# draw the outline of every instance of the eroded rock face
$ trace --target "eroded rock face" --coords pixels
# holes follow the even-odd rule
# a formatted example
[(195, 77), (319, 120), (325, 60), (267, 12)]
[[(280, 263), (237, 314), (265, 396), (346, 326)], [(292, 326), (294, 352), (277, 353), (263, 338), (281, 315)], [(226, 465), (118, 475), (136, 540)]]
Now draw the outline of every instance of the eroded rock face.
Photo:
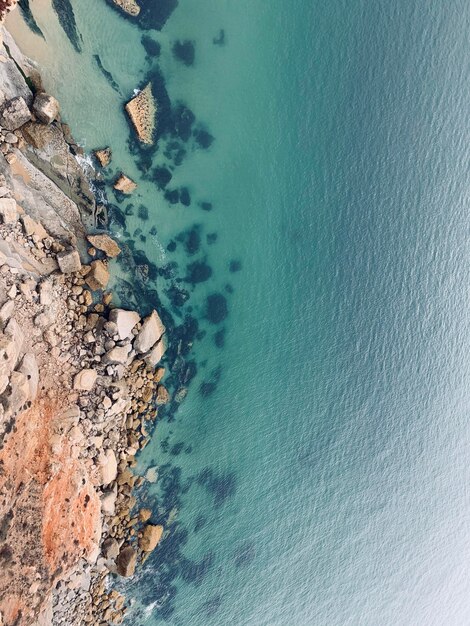
[(126, 109), (140, 141), (147, 144), (153, 144), (156, 127), (155, 119), (156, 121), (157, 106), (152, 93), (152, 86), (149, 82), (140, 93), (126, 104)]
[(160, 318), (155, 310), (144, 320), (144, 321), (140, 330), (134, 342), (134, 349), (139, 353), (146, 353), (160, 340), (165, 331), (165, 328)]
[(38, 119), (45, 124), (50, 124), (59, 116), (59, 103), (53, 96), (49, 95), (44, 92), (40, 92), (35, 97), (33, 105), (33, 111)]
[(5, 128), (11, 131), (18, 129), (31, 119), (31, 113), (23, 97), (18, 96), (8, 101), (4, 106), (0, 118), (0, 125)]

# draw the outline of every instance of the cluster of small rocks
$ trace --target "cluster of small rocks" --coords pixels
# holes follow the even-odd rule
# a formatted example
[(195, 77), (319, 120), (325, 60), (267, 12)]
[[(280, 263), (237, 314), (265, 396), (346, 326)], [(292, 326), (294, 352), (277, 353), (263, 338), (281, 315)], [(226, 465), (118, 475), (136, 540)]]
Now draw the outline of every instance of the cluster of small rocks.
[(36, 120), (47, 125), (52, 123), (59, 116), (59, 105), (57, 101), (54, 97), (42, 92), (37, 93), (34, 99), (31, 110), (22, 96), (17, 96), (8, 100), (5, 99), (4, 94), (0, 91), (0, 150), (9, 164), (11, 165), (16, 162), (17, 158), (15, 152), (15, 148), (24, 148), (25, 142), (20, 128), (32, 120)]
[(6, 439), (19, 412), (32, 404), (47, 379), (45, 394), (52, 398), (65, 389), (73, 403), (63, 412), (58, 429), (51, 439), (52, 450), (66, 436), (78, 457), (91, 464), (94, 483), (101, 502), (102, 542), (93, 556), (81, 559), (65, 579), (61, 578), (53, 594), (51, 623), (71, 626), (81, 624), (120, 624), (126, 611), (124, 597), (107, 586), (107, 575), (133, 576), (137, 560), (144, 562), (163, 536), (163, 527), (149, 523), (151, 512), (145, 509), (133, 514), (136, 500), (132, 490), (145, 480), (134, 475), (135, 455), (150, 441), (146, 421), (155, 419), (157, 407), (169, 401), (169, 394), (161, 382), (166, 370), (158, 365), (165, 352), (165, 329), (156, 310), (143, 319), (137, 312), (111, 307), (112, 294), (104, 291), (109, 281), (108, 260), (121, 252), (115, 241), (105, 234), (88, 235), (92, 262), (83, 264), (78, 250), (70, 242), (53, 239), (42, 225), (24, 214), (2, 179), (0, 188), (5, 190), (0, 201), (0, 425)]

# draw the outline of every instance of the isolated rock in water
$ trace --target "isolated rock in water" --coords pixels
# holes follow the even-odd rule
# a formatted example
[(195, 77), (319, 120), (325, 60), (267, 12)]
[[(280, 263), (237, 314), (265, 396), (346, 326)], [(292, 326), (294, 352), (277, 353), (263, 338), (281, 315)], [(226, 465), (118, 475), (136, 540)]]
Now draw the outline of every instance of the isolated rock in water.
[(70, 250), (61, 253), (57, 255), (57, 259), (60, 269), (62, 273), (67, 274), (79, 271), (82, 267), (79, 255), (77, 250)]
[(142, 508), (139, 512), (139, 519), (141, 522), (145, 522), (149, 520), (152, 514), (152, 512), (151, 510), (146, 508)]
[(74, 381), (74, 386), (73, 384), (75, 390), (90, 391), (93, 387), (96, 381), (97, 377), (97, 372), (92, 369), (84, 369), (76, 375)]
[(134, 348), (137, 352), (142, 353), (148, 352), (161, 338), (165, 330), (165, 328), (160, 318), (154, 309), (151, 314), (145, 319), (139, 332), (138, 333), (134, 342)]
[(147, 365), (151, 367), (155, 367), (160, 361), (164, 354), (166, 350), (166, 345), (163, 337), (151, 350), (144, 358)]
[(46, 124), (52, 123), (57, 117), (59, 113), (59, 103), (54, 97), (43, 92), (39, 92), (35, 97), (33, 105), (33, 111), (40, 121)]
[(133, 576), (135, 570), (137, 558), (137, 554), (135, 550), (131, 546), (127, 545), (122, 547), (118, 556), (116, 560), (117, 570), (118, 574), (124, 577), (128, 577)]
[(114, 188), (123, 193), (128, 195), (132, 193), (137, 187), (136, 183), (131, 179), (125, 175), (121, 174), (116, 182), (115, 181)]
[(105, 148), (99, 149), (94, 151), (94, 154), (101, 166), (102, 167), (107, 167), (111, 161), (112, 157), (112, 153), (111, 148), (107, 147)]
[(168, 403), (170, 398), (169, 394), (167, 390), (163, 385), (159, 385), (157, 391), (156, 404), (159, 405), (163, 405)]
[(124, 12), (132, 16), (137, 16), (140, 12), (140, 7), (135, 0), (113, 0), (114, 4), (120, 8)]
[(98, 260), (91, 263), (91, 270), (86, 276), (85, 280), (89, 287), (94, 291), (98, 290), (103, 289), (107, 286), (109, 279), (110, 275), (106, 265), (102, 261)]
[(152, 144), (154, 140), (155, 126), (155, 119), (157, 110), (157, 106), (152, 93), (152, 86), (149, 82), (140, 93), (126, 104), (126, 110), (131, 120), (140, 141), (147, 144)]
[(140, 320), (139, 314), (133, 311), (129, 311), (121, 309), (113, 309), (109, 315), (109, 320), (115, 323), (117, 326), (118, 333), (120, 340), (123, 340), (129, 338), (132, 330)]
[(117, 256), (122, 252), (119, 246), (109, 235), (105, 234), (98, 234), (96, 235), (91, 235), (87, 236), (88, 241), (93, 245), (93, 247), (105, 253), (108, 257), (113, 258)]
[(100, 462), (101, 468), (101, 485), (108, 485), (116, 479), (117, 475), (117, 463), (116, 456), (113, 450), (109, 449), (106, 452), (106, 453)]
[(0, 116), (0, 125), (8, 130), (12, 131), (19, 128), (31, 119), (31, 113), (24, 99), (20, 95), (8, 101), (4, 107)]
[(139, 547), (145, 552), (149, 552), (153, 551), (158, 544), (162, 536), (164, 528), (160, 525), (154, 525), (148, 524), (144, 529), (142, 536), (139, 541)]
[(0, 198), (0, 214), (2, 218), (3, 223), (15, 223), (18, 218), (17, 205), (15, 200), (11, 198)]

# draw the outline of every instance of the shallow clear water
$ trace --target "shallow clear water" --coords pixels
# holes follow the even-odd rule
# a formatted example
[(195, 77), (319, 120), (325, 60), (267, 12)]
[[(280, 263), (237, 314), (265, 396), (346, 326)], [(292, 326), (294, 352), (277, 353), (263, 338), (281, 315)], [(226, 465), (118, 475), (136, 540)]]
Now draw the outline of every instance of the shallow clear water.
[[(162, 31), (149, 34), (163, 45), (159, 63), (171, 101), (183, 101), (216, 139), (209, 150), (193, 149), (174, 173), (171, 186), (188, 186), (192, 206), (170, 206), (152, 182), (144, 181), (126, 142), (130, 132), (121, 107), (150, 67), (140, 40), (143, 33), (100, 0), (71, 1), (83, 40), (81, 55), (74, 51), (45, 0), (30, 2), (48, 43), (29, 35), (17, 15), (10, 18), (27, 51), (41, 62), (47, 85), (59, 96), (65, 117), (87, 148), (110, 144), (114, 152), (112, 174), (122, 169), (140, 183), (134, 203), (148, 207), (149, 220), (128, 214), (125, 229), (158, 268), (174, 261), (179, 265), (155, 282), (163, 303), (177, 325), (190, 313), (207, 334), (195, 340), (191, 355), (198, 370), (177, 413), (159, 423), (153, 440), (140, 459), (142, 471), (158, 466), (159, 481), (147, 490), (169, 534), (127, 591), (137, 598), (128, 623), (204, 626), (389, 625), (460, 625), (470, 623), (469, 442), (469, 221), (469, 59), (467, 51), (470, 5), (463, 1), (315, 2), (181, 0)], [(196, 286), (174, 282), (187, 274), (186, 264), (204, 257), (214, 274)], [(228, 317), (218, 325), (205, 318), (207, 295), (220, 292), (227, 298)], [(195, 41), (195, 65), (186, 68), (170, 52), (174, 40), (187, 38)], [(188, 256), (183, 240), (172, 253), (167, 244), (198, 224), (200, 251)], [(174, 307), (164, 292), (171, 283), (187, 287), (191, 296), (183, 307)], [(115, 92), (92, 59), (96, 53), (119, 87)], [(215, 346), (214, 334), (225, 327), (224, 346)], [(211, 43), (223, 27), (225, 46)], [(213, 202), (213, 211), (202, 211), (199, 201)], [(241, 271), (230, 272), (230, 261), (240, 261)], [(116, 285), (126, 269), (115, 266)], [(125, 242), (124, 229), (115, 226), (115, 232)], [(140, 242), (136, 227), (148, 238)]]

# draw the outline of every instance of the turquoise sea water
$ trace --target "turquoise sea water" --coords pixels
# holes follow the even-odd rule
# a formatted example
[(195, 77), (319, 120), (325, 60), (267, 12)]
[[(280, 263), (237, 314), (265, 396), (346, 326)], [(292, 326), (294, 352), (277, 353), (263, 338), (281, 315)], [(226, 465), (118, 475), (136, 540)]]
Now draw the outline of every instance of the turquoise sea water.
[[(160, 270), (155, 284), (163, 305), (176, 324), (170, 356), (174, 362), (173, 393), (185, 386), (189, 392), (177, 411), (169, 411), (140, 460), (141, 472), (157, 467), (159, 481), (147, 489), (157, 519), (167, 526), (166, 538), (127, 590), (135, 598), (128, 624), (191, 626), (329, 626), (462, 625), (470, 623), (469, 441), (469, 192), (469, 4), (461, 0), (329, 1), (181, 0), (162, 30), (145, 33), (162, 44), (160, 57), (149, 61), (140, 41), (144, 32), (100, 0), (72, 0), (83, 52), (76, 53), (44, 0), (29, 2), (47, 43), (32, 38), (23, 46), (42, 63), (46, 84), (59, 96), (65, 117), (87, 149), (110, 143), (114, 153), (110, 175), (122, 169), (140, 183), (125, 225), (112, 225), (122, 242), (132, 240)], [(215, 139), (208, 150), (187, 141), (188, 156), (174, 171), (169, 188), (188, 187), (191, 206), (171, 205), (136, 165), (141, 155), (128, 150), (129, 129), (121, 105), (158, 63), (172, 104), (182, 101)], [(187, 67), (171, 54), (174, 41), (187, 39), (195, 42), (195, 63)], [(215, 293), (226, 297), (227, 317), (216, 324), (207, 317), (207, 297)], [(177, 281), (191, 274), (186, 265), (204, 259), (213, 274), (198, 285)], [(170, 286), (187, 289), (190, 298), (179, 307), (166, 291)], [(93, 59), (96, 53), (114, 81), (114, 90)], [(191, 360), (198, 370), (186, 386), (184, 372)], [(129, 268), (115, 266), (116, 288)], [(152, 157), (155, 165), (169, 163), (161, 150)], [(148, 220), (139, 218), (138, 205), (148, 208)], [(212, 202), (212, 211), (204, 211), (197, 203)], [(225, 44), (213, 44), (224, 28)], [(121, 206), (108, 187), (108, 199), (117, 206)], [(224, 316), (221, 297), (216, 314)]]

